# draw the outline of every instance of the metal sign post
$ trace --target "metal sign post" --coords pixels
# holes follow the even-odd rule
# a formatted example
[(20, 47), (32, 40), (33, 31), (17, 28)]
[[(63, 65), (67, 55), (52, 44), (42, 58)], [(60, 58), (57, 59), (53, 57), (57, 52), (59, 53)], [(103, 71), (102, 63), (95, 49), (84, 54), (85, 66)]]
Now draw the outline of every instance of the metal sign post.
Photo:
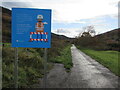
[(47, 88), (47, 48), (44, 48), (44, 88)]
[(15, 48), (15, 55), (14, 68), (14, 82), (15, 88), (18, 88), (18, 48)]

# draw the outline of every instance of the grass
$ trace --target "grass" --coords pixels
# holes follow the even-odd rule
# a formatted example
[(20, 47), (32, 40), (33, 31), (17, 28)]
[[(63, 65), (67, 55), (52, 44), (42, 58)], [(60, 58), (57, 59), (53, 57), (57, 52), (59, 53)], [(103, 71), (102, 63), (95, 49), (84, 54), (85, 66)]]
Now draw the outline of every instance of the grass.
[(100, 63), (106, 67), (114, 73), (119, 76), (120, 76), (120, 74), (118, 64), (119, 64), (118, 61), (118, 54), (120, 54), (120, 52), (116, 51), (97, 51), (95, 50), (82, 48), (78, 47), (79, 49), (91, 57), (96, 60)]
[[(18, 48), (18, 55), (19, 59), (18, 66), (19, 64), (18, 73), (18, 84), (20, 88), (28, 88), (37, 83), (38, 83), (38, 78), (42, 78), (44, 74), (44, 63), (43, 65), (44, 59), (43, 60), (44, 53), (44, 49), (42, 48)], [(9, 88), (14, 87), (14, 67), (15, 53), (15, 49), (11, 47), (11, 43), (2, 43), (2, 68), (3, 84), (3, 88)], [(70, 71), (71, 66), (72, 68), (71, 52), (70, 47), (72, 46), (68, 46), (68, 43), (62, 40), (60, 41), (56, 40), (55, 42), (55, 39), (52, 43), (52, 48), (48, 49), (48, 61), (63, 63), (67, 71)], [(47, 64), (47, 72), (51, 69), (52, 69), (53, 64), (49, 62)]]
[(66, 47), (60, 52), (60, 56), (54, 57), (56, 58), (51, 58), (50, 61), (56, 63), (60, 63), (64, 64), (64, 68), (65, 67), (67, 72), (69, 72), (72, 66), (73, 66), (71, 54), (71, 48), (70, 50), (71, 45), (70, 45)]
[[(19, 58), (18, 67), (18, 83), (19, 87), (23, 88), (27, 87), (31, 87), (31, 85), (38, 83), (38, 78), (42, 78), (44, 74), (44, 68), (43, 61), (44, 61), (42, 57), (43, 55), (43, 51), (42, 49), (30, 48), (18, 48), (18, 54), (19, 52), (18, 60)], [(5, 43), (2, 49), (2, 70), (3, 88), (7, 88), (14, 87), (14, 68), (15, 52), (14, 48), (10, 47), (11, 44), (9, 43)], [(48, 71), (52, 67), (50, 63), (47, 63)]]

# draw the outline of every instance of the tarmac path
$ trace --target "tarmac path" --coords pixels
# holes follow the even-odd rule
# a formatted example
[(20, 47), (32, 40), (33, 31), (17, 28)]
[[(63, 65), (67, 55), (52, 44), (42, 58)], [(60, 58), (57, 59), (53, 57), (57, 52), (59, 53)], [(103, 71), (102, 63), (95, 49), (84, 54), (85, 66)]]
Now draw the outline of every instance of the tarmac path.
[[(74, 44), (71, 48), (71, 51), (73, 63), (73, 69), (72, 67), (71, 72), (67, 73), (65, 70), (63, 65), (61, 64), (55, 64), (53, 69), (48, 73), (47, 78), (47, 88), (118, 88), (118, 76), (114, 75), (111, 71), (102, 65), (100, 64), (96, 61), (85, 54), (76, 48)], [(40, 83), (41, 87), (43, 86), (43, 83)], [(41, 79), (42, 81), (44, 80), (42, 79)]]

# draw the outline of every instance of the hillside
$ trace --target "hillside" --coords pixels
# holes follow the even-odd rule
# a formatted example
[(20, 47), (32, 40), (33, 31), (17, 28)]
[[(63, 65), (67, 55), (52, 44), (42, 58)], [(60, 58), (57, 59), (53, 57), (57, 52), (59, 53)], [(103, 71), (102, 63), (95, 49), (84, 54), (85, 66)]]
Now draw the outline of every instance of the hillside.
[(119, 35), (120, 37), (120, 28), (117, 29), (115, 29), (105, 33), (95, 36), (94, 39), (100, 40), (99, 41), (99, 43), (102, 43), (105, 48), (106, 46), (106, 49), (111, 50), (119, 50), (120, 42), (119, 44), (120, 39)]
[(7, 9), (2, 7), (2, 41), (5, 43), (6, 42), (10, 43), (11, 41), (11, 11)]
[(118, 29), (112, 30), (108, 32), (101, 34), (100, 34), (94, 37), (101, 38), (106, 38), (104, 39), (108, 41), (109, 40), (115, 41), (119, 41), (120, 40), (119, 35), (120, 37), (120, 28)]
[(114, 29), (116, 30), (112, 30), (102, 34), (97, 35), (93, 37), (81, 37), (77, 38), (74, 42), (76, 45), (84, 47), (93, 49), (98, 50), (115, 50), (119, 51), (119, 47), (120, 45), (119, 40), (120, 42), (120, 36), (119, 38), (120, 34), (120, 29)]

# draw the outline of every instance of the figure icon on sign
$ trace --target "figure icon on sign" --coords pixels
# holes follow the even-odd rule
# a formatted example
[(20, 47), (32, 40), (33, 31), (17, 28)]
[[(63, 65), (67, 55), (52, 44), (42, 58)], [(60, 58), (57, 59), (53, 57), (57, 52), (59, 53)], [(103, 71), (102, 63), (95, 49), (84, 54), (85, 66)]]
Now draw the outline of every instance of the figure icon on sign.
[[(49, 23), (45, 22), (43, 22), (43, 15), (37, 15), (37, 24), (36, 22), (35, 28), (36, 32), (30, 32), (30, 41), (43, 41), (47, 42), (48, 41), (47, 36), (48, 33), (46, 32), (44, 32), (44, 25)], [(37, 35), (36, 39), (32, 39), (32, 34), (36, 34)], [(45, 34), (46, 35), (46, 39), (42, 39), (42, 35)], [(39, 37), (40, 34), (40, 39)]]
[(37, 20), (38, 22), (36, 24), (36, 32), (44, 32), (44, 25), (48, 23), (46, 22), (42, 22), (43, 20), (43, 15), (39, 15), (37, 16)]

